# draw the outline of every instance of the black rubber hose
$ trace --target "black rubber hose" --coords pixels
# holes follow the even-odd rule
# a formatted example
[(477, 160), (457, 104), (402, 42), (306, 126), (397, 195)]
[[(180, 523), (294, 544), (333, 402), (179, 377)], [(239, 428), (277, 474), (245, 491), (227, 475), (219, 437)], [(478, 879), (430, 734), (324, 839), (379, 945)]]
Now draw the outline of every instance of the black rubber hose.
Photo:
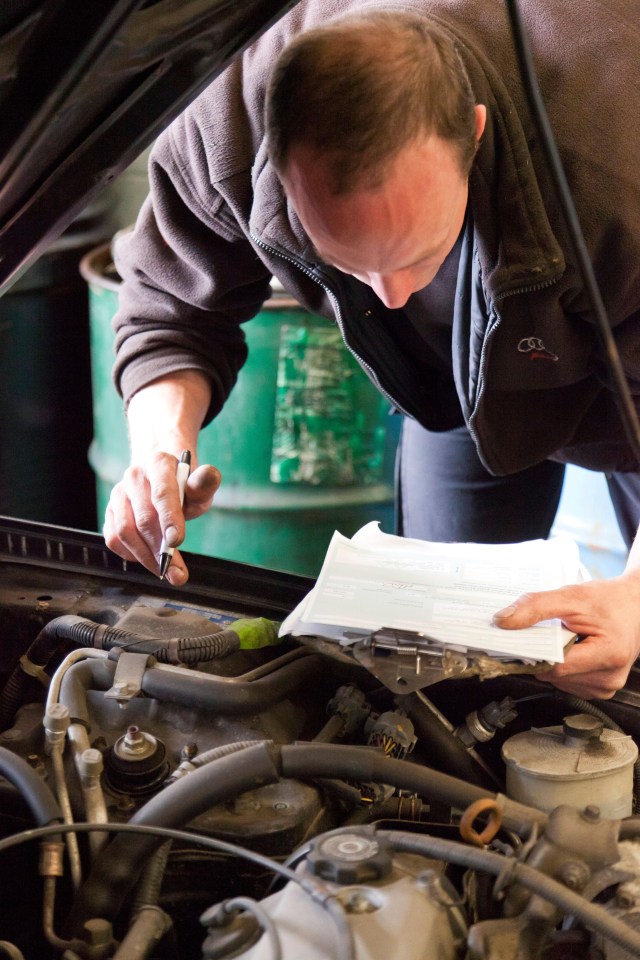
[[(266, 742), (259, 742), (256, 746), (222, 758), (197, 770), (168, 787), (150, 800), (131, 818), (130, 822), (165, 827), (181, 827), (212, 807), (247, 791), (279, 781), (278, 751)], [(69, 930), (81, 931), (85, 921), (94, 916), (112, 920), (117, 917), (130, 893), (135, 886), (148, 859), (164, 842), (162, 837), (145, 836), (135, 837), (124, 834), (118, 836), (102, 851), (86, 881), (78, 892), (68, 923)]]
[(308, 779), (312, 777), (328, 777), (345, 779), (349, 781), (386, 783), (396, 787), (413, 791), (424, 797), (446, 803), (458, 809), (464, 809), (475, 801), (496, 796), (493, 793), (443, 773), (406, 761), (389, 758), (376, 749), (357, 746), (314, 743), (283, 745), (282, 750), (283, 776), (295, 779)]
[(4, 731), (12, 726), (15, 715), (23, 700), (23, 696), (27, 681), (27, 675), (20, 667), (16, 667), (9, 676), (0, 695), (0, 731)]
[[(147, 696), (165, 701), (225, 714), (238, 715), (253, 712), (257, 713), (284, 699), (291, 693), (318, 676), (320, 670), (330, 668), (327, 659), (319, 656), (310, 656), (289, 663), (276, 672), (253, 682), (238, 682), (180, 668), (149, 666), (142, 677), (142, 690)], [(60, 701), (69, 708), (72, 722), (83, 722), (88, 730), (90, 726), (86, 695), (88, 689), (107, 690), (113, 685), (116, 662), (90, 658), (72, 665), (61, 682)]]
[(497, 799), (501, 807), (502, 821), (505, 827), (524, 837), (529, 836), (533, 822), (545, 824), (548, 817), (543, 812), (503, 797), (499, 798), (492, 792), (435, 770), (406, 761), (389, 758), (373, 748), (330, 744), (305, 743), (281, 746), (282, 777), (296, 779), (337, 778), (353, 782), (373, 782), (389, 784), (397, 788), (408, 790), (429, 801), (439, 801), (459, 810), (464, 810), (475, 801), (488, 798)]
[(0, 747), (0, 774), (16, 787), (26, 802), (38, 826), (43, 826), (63, 820), (62, 812), (51, 790), (47, 784), (33, 768), (22, 758), (3, 747)]
[(496, 790), (496, 782), (468, 751), (462, 743), (414, 693), (397, 697), (396, 702), (401, 709), (406, 711), (413, 724), (419, 740), (428, 752), (428, 761), (430, 766), (489, 790)]
[(429, 806), (420, 799), (416, 800), (405, 797), (392, 797), (377, 803), (362, 805), (356, 808), (353, 812), (341, 825), (345, 826), (350, 825), (369, 824), (381, 820), (395, 820), (415, 822), (425, 821), (429, 820)]
[(250, 746), (254, 746), (258, 741), (254, 738), (253, 740), (235, 741), (215, 747), (196, 755), (189, 760), (183, 760), (164, 783), (168, 785), (178, 779), (189, 774), (195, 769), (220, 758), (242, 750)]
[(638, 840), (640, 837), (640, 816), (634, 815), (626, 818), (621, 821), (618, 837), (619, 840)]
[(59, 634), (75, 628), (77, 623), (83, 623), (85, 619), (74, 616), (64, 616), (51, 621), (40, 631), (10, 675), (0, 695), (0, 729), (4, 730), (11, 724), (15, 715), (23, 700), (23, 694), (29, 679), (36, 671), (43, 670), (49, 662), (62, 638)]
[(252, 711), (259, 712), (287, 697), (290, 693), (317, 678), (321, 669), (329, 669), (329, 659), (313, 655), (287, 664), (274, 673), (252, 682), (246, 682), (221, 679), (207, 674), (168, 669), (149, 668), (145, 673), (142, 682), (142, 688), (145, 694), (163, 701), (196, 706), (221, 713), (237, 715)]

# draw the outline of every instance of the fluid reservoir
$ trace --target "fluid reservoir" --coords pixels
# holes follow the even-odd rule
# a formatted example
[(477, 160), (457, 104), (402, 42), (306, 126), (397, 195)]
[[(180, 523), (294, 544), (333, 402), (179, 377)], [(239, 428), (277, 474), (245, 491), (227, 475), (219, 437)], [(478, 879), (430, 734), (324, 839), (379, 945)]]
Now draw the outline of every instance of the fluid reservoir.
[(582, 809), (589, 805), (598, 806), (602, 817), (614, 819), (630, 816), (633, 806), (633, 767), (638, 755), (638, 749), (631, 738), (623, 733), (605, 728), (601, 720), (585, 713), (565, 717), (562, 725), (531, 729), (509, 738), (503, 745), (502, 754), (506, 764), (506, 792), (509, 797), (548, 812), (562, 803)]

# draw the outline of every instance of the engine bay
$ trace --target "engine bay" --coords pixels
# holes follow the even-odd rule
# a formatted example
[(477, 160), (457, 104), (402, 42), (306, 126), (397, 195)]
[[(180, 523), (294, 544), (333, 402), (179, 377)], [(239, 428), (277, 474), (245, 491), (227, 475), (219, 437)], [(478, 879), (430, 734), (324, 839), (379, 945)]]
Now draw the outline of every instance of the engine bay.
[(0, 778), (2, 893), (0, 900), (0, 954), (16, 960), (174, 958), (409, 960), (495, 960), (499, 958), (619, 960), (640, 955), (640, 822), (637, 818), (640, 721), (637, 673), (612, 701), (581, 701), (525, 674), (484, 679), (447, 679), (402, 693), (405, 666), (387, 653), (384, 670), (373, 670), (320, 642), (277, 639), (277, 626), (311, 587), (308, 579), (194, 555), (187, 557), (192, 579), (178, 591), (109, 553), (98, 535), (3, 518), (0, 522), (1, 693)]

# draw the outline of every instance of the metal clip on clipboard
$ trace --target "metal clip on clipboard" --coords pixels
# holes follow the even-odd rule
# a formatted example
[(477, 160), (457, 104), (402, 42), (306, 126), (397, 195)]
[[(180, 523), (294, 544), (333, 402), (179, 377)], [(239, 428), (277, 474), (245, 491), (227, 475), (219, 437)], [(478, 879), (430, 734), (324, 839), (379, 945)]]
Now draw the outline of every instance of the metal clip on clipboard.
[(490, 656), (481, 651), (465, 650), (446, 645), (425, 634), (385, 627), (366, 635), (352, 634), (360, 637), (349, 648), (352, 657), (373, 674), (390, 690), (397, 693), (410, 693), (445, 679), (475, 676), (485, 679), (513, 673), (541, 673), (551, 668), (549, 663), (528, 663), (516, 660), (505, 660)]

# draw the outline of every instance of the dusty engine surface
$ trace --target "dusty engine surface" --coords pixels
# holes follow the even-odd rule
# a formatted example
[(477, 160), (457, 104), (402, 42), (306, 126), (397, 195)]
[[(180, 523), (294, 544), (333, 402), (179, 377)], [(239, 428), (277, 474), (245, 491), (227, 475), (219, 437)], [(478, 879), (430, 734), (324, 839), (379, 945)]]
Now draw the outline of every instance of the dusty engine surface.
[(635, 672), (628, 688), (610, 702), (580, 702), (529, 676), (443, 681), (405, 694), (389, 688), (361, 664), (312, 642), (277, 641), (275, 626), (310, 588), (308, 580), (201, 557), (190, 557), (191, 580), (185, 590), (176, 591), (108, 554), (98, 536), (0, 519), (0, 859), (0, 955), (19, 960), (103, 960), (244, 958), (248, 960), (499, 960), (617, 960), (640, 955), (640, 821), (636, 817), (640, 715)]

